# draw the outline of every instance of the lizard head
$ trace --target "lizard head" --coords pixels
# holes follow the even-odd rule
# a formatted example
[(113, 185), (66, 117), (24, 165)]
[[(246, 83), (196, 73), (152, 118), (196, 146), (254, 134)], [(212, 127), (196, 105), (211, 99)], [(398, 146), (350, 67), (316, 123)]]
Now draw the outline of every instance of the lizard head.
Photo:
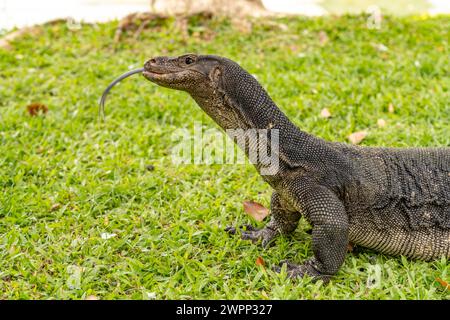
[(176, 57), (168, 57), (162, 56), (149, 59), (144, 65), (142, 73), (145, 78), (158, 85), (187, 92), (197, 103), (216, 123), (224, 129), (249, 128), (266, 128), (270, 126), (268, 115), (277, 108), (267, 93), (258, 82), (255, 77), (250, 74), (237, 63), (227, 58), (214, 55), (205, 55), (187, 54)]
[(207, 96), (212, 94), (217, 84), (218, 77), (220, 76), (220, 66), (221, 62), (219, 57), (191, 54), (187, 54), (176, 57), (165, 57), (165, 56), (150, 58), (144, 65), (144, 69), (143, 74), (145, 78), (161, 86), (179, 90), (186, 91), (194, 96)]

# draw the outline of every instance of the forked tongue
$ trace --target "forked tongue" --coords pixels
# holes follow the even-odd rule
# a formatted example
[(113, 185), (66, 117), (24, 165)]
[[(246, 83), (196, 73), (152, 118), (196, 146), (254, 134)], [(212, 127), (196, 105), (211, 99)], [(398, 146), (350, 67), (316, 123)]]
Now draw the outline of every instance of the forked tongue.
[(100, 100), (99, 105), (99, 114), (102, 118), (103, 119), (105, 118), (104, 107), (104, 103), (105, 105), (106, 98), (109, 92), (117, 83), (126, 78), (134, 74), (143, 72), (145, 68), (140, 68), (138, 69), (132, 70), (121, 75), (110, 83), (104, 91)]

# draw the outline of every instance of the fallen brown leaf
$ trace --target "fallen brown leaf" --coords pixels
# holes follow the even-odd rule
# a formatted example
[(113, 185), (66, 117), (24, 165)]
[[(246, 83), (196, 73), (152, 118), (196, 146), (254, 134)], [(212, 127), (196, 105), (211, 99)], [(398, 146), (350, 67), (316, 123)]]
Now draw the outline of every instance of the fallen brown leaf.
[(327, 118), (331, 117), (331, 115), (330, 111), (326, 108), (325, 108), (321, 110), (320, 115), (323, 118)]
[(41, 103), (31, 103), (26, 107), (27, 109), (28, 114), (31, 116), (36, 116), (40, 113), (45, 114), (48, 112), (48, 107), (45, 105)]
[(269, 215), (270, 211), (262, 205), (256, 202), (252, 201), (243, 201), (244, 211), (258, 221), (262, 221), (265, 217)]
[(326, 32), (324, 31), (320, 31), (319, 34), (319, 41), (321, 45), (323, 45), (327, 43), (329, 39)]
[(383, 119), (378, 119), (377, 122), (378, 127), (379, 127), (381, 128), (386, 126), (386, 121)]
[(99, 300), (98, 297), (97, 297), (94, 295), (90, 295), (86, 297), (85, 300)]
[(394, 105), (391, 103), (388, 105), (388, 112), (390, 113), (394, 113), (395, 111)]
[(387, 48), (384, 44), (378, 43), (372, 43), (371, 45), (377, 50), (381, 52), (387, 52), (389, 50), (388, 47)]
[(436, 278), (436, 281), (440, 283), (444, 288), (445, 289), (450, 291), (450, 284), (440, 278)]
[(348, 138), (351, 143), (355, 145), (359, 144), (367, 135), (367, 132), (365, 131), (360, 131), (350, 134)]
[(257, 266), (261, 266), (264, 267), (265, 265), (265, 263), (262, 257), (258, 257), (255, 262), (255, 263)]
[(53, 212), (57, 210), (61, 207), (61, 204), (60, 203), (56, 203), (52, 205), (50, 209), (51, 212)]

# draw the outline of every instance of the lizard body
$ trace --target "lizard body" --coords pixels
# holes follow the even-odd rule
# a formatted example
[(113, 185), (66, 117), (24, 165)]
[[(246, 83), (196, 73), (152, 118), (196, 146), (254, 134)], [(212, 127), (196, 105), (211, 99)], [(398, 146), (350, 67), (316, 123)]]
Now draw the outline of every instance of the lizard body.
[[(189, 54), (178, 57), (159, 57), (148, 60), (145, 64), (143, 74), (147, 79), (161, 86), (188, 92), (202, 109), (223, 129), (277, 129), (279, 133), (278, 155), (279, 159), (279, 170), (271, 174), (261, 174), (261, 164), (254, 164), (263, 178), (274, 190), (271, 201), (271, 221), (262, 229), (249, 228), (241, 231), (241, 238), (261, 242), (266, 247), (280, 234), (286, 234), (295, 230), (301, 215), (312, 225), (312, 248), (315, 256), (300, 265), (287, 263), (288, 274), (292, 277), (307, 275), (326, 281), (338, 271), (344, 260), (349, 242), (389, 254), (429, 260), (443, 256), (450, 257), (450, 148), (397, 148), (363, 147), (331, 142), (313, 136), (297, 128), (275, 104), (255, 78), (233, 61), (219, 56)], [(229, 233), (236, 233), (236, 228), (228, 227)]]

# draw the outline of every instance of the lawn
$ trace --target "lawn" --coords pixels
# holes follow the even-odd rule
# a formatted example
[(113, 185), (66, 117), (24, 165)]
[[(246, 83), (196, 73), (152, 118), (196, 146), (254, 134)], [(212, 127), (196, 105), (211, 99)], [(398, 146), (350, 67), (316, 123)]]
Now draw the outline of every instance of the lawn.
[[(449, 299), (450, 295), (435, 278), (450, 281), (449, 261), (444, 258), (431, 262), (414, 261), (401, 257), (390, 257), (361, 247), (349, 253), (342, 268), (328, 285), (307, 278), (293, 281), (271, 271), (271, 266), (284, 259), (300, 262), (312, 255), (308, 224), (303, 220), (293, 235), (279, 238), (268, 250), (228, 235), (222, 230), (228, 225), (255, 223), (243, 210), (242, 201), (254, 200), (268, 207), (271, 191), (251, 165), (177, 165), (172, 162), (173, 132), (182, 127), (192, 132), (195, 122), (202, 122), (205, 128), (218, 128), (187, 94), (159, 87), (138, 76), (126, 79), (112, 90), (106, 105), (106, 122), (99, 120), (97, 103), (103, 90), (112, 79), (131, 68), (140, 67), (149, 57), (193, 52), (223, 55), (235, 60), (257, 77), (283, 111), (301, 128), (326, 140), (346, 142), (350, 133), (365, 130), (368, 134), (361, 144), (369, 146), (450, 146), (449, 17), (385, 17), (379, 29), (368, 28), (366, 16), (332, 16), (323, 18), (286, 18), (254, 20), (252, 24), (236, 24), (224, 19), (191, 18), (186, 25), (172, 19), (154, 23), (135, 39), (132, 32), (124, 33), (117, 44), (112, 42), (118, 22), (77, 27), (59, 22), (39, 28), (13, 43), (12, 49), (0, 51), (0, 298), (9, 299), (201, 299)], [(26, 107), (33, 102), (46, 104), (48, 113), (31, 116)], [(323, 118), (319, 112), (326, 107), (333, 117)], [(259, 256), (265, 261), (265, 268), (255, 263)], [(384, 126), (377, 125), (379, 119), (386, 121)]]

